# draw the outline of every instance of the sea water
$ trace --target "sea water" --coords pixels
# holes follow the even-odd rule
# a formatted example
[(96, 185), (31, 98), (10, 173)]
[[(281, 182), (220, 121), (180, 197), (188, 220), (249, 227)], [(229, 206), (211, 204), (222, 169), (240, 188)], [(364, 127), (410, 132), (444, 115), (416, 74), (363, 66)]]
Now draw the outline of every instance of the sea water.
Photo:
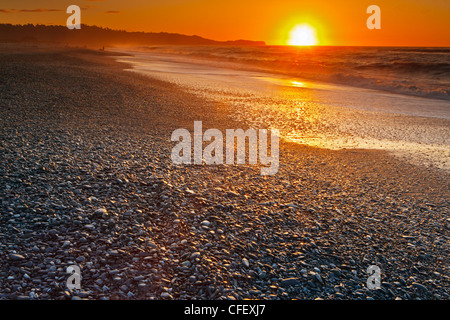
[(450, 170), (450, 48), (330, 47), (297, 48), (280, 46), (270, 47), (216, 47), (200, 46), (196, 47), (168, 46), (127, 49), (128, 56), (119, 57), (120, 61), (130, 63), (133, 71), (176, 84), (184, 89), (209, 100), (226, 104), (234, 118), (245, 121), (255, 128), (269, 127), (279, 129), (282, 138), (302, 144), (328, 149), (361, 148), (386, 150), (418, 165), (432, 166), (445, 170)]

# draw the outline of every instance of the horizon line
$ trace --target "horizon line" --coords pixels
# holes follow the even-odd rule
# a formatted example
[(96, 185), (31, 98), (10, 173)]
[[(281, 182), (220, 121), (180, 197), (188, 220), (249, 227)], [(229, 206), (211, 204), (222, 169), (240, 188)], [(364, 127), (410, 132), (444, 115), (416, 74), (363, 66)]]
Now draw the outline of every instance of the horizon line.
[[(81, 26), (94, 27), (111, 31), (115, 31), (131, 33), (162, 34), (183, 35), (181, 36), (198, 37), (207, 40), (222, 43), (244, 41), (264, 43), (265, 44), (254, 45), (254, 46), (277, 47), (292, 47), (303, 48), (326, 47), (374, 47), (397, 48), (401, 47), (406, 48), (450, 48), (450, 45), (446, 46), (428, 45), (357, 45), (345, 44), (339, 45), (325, 44), (309, 45), (301, 46), (282, 44), (269, 44), (264, 40), (239, 39), (231, 40), (218, 40), (209, 38), (196, 34), (187, 34), (176, 32), (158, 31), (132, 31), (124, 29), (116, 29), (105, 26), (92, 25), (84, 24), (82, 22)], [(66, 28), (66, 25), (52, 24), (32, 23), (22, 24), (0, 23), (0, 25), (23, 26), (31, 25), (37, 27), (35, 26), (56, 27), (61, 27)], [(207, 45), (200, 45), (195, 46), (209, 46)], [(76, 31), (75, 29), (70, 31)]]

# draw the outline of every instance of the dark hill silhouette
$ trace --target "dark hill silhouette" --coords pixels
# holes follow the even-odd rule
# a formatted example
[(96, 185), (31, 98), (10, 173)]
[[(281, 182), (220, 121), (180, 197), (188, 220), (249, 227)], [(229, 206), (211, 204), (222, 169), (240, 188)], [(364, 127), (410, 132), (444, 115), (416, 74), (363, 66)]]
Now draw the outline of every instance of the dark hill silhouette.
[(191, 36), (173, 33), (132, 32), (128, 32), (124, 30), (116, 30), (94, 26), (81, 25), (81, 29), (70, 30), (64, 26), (53, 26), (28, 24), (24, 25), (0, 24), (0, 42), (22, 42), (55, 43), (69, 45), (85, 46), (97, 48), (105, 46), (124, 45), (142, 46), (143, 45), (219, 45), (260, 46), (266, 44), (261, 41), (238, 40), (234, 41), (217, 41), (204, 38), (195, 35)]

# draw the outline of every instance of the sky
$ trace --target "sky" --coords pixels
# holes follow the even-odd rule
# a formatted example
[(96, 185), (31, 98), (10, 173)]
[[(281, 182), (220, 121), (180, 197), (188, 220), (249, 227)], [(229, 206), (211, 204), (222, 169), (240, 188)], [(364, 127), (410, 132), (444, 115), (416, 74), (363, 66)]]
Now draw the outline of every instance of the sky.
[[(0, 0), (0, 23), (24, 24), (28, 23), (37, 24), (65, 25), (68, 15), (65, 11), (69, 5), (78, 5), (82, 10), (80, 23), (130, 31), (169, 32), (200, 36), (216, 40), (235, 40), (242, 39), (263, 41), (271, 45), (282, 45), (287, 44), (290, 31), (297, 25), (306, 23), (314, 28), (320, 45), (363, 45), (386, 46), (450, 46), (450, 0), (325, 0), (319, 1), (301, 0), (128, 0)], [(370, 15), (365, 12), (370, 5), (378, 5), (381, 10), (381, 30), (369, 30), (365, 24)]]

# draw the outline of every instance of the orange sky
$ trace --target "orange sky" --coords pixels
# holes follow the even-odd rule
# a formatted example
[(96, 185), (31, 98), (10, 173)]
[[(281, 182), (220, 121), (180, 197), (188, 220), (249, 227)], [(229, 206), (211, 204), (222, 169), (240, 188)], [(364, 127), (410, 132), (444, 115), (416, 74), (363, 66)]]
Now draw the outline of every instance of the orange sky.
[[(82, 23), (132, 31), (173, 32), (191, 35), (195, 34), (217, 40), (234, 40), (239, 39), (262, 40), (269, 44), (285, 44), (290, 30), (297, 24), (308, 23), (316, 28), (320, 45), (363, 45), (450, 46), (450, 0), (373, 0), (369, 1), (357, 0), (325, 0), (321, 1), (289, 0), (230, 0), (224, 1), (206, 0), (42, 0), (38, 2), (29, 0), (2, 0), (0, 6), (0, 23), (35, 23), (64, 25), (67, 18), (66, 9), (71, 3), (82, 7)], [(374, 3), (381, 8), (381, 30), (368, 30), (365, 22), (369, 16), (366, 12), (366, 8)]]

